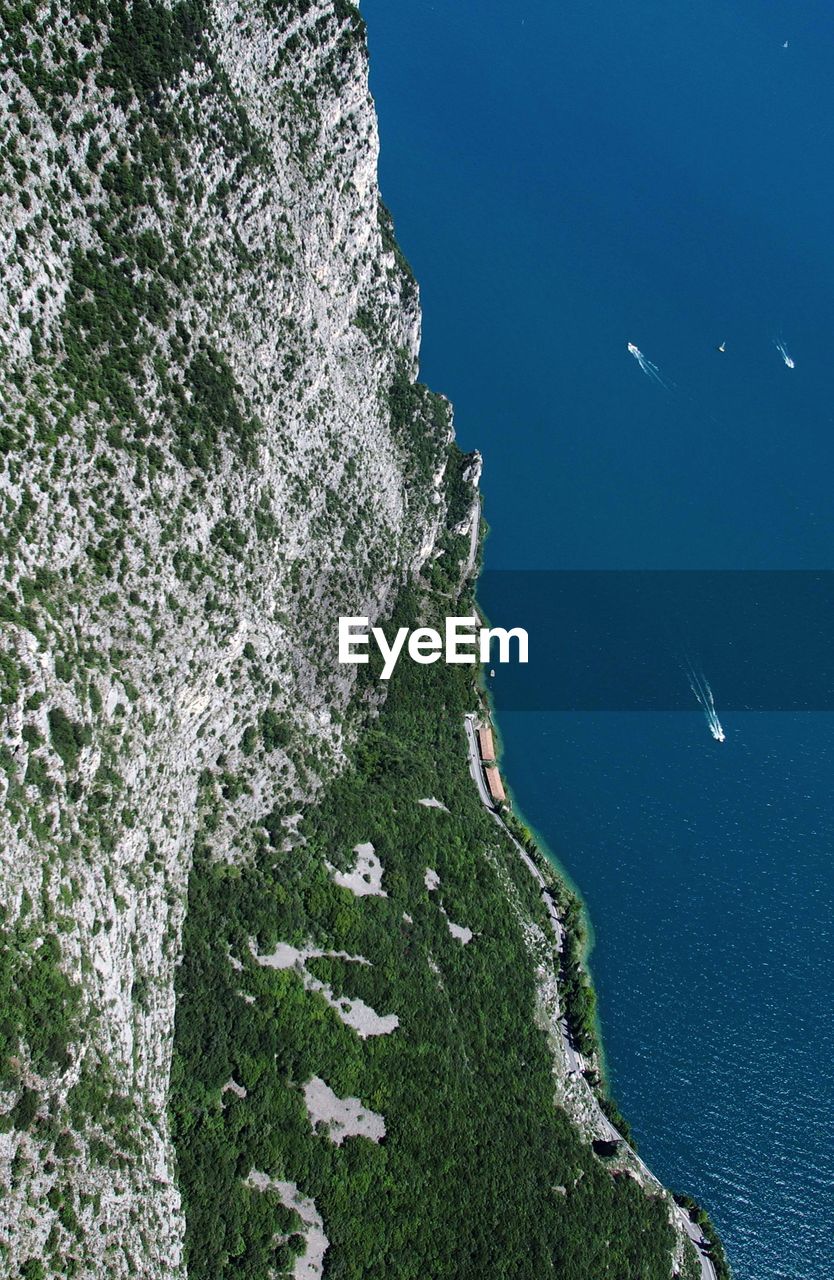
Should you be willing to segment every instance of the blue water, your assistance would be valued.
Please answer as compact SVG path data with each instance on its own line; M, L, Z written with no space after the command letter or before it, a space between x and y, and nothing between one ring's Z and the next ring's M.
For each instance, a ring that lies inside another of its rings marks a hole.
M423 377L453 398L462 446L483 449L489 568L699 569L834 568L834 97L834 21L828 4L704 2L686 6L636 0L589 0L577 5L447 0L421 5L364 0L381 125L383 190L424 293ZM834 985L834 716L732 713L723 747L711 742L701 715L502 713L500 677L495 689L508 770L519 806L546 838L584 893L597 936L592 960L611 1076L648 1161L668 1183L694 1193L709 1207L723 1235L738 1280L827 1280L832 1271L834 1052L830 994ZM625 349L630 340L658 365L669 390L646 377ZM788 371L773 344L783 339L797 366Z

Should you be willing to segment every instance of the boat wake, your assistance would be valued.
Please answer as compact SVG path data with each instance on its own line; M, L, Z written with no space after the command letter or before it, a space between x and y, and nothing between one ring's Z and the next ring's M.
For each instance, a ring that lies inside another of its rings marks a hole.
M793 358L789 355L783 342L779 340L775 340L775 345L781 356L786 366L790 369L795 369L795 364Z
M687 672L690 685L695 696L703 709L709 730L713 738L718 742L725 742L725 736L723 728L716 712L712 690L704 674L697 671L691 664Z
M629 342L627 345L628 352L635 358L643 372L651 379L669 391L670 387L664 379L658 367L646 357L635 344Z

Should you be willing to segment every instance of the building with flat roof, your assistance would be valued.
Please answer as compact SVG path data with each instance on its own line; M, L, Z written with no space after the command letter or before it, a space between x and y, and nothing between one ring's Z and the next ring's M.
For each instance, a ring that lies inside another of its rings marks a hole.
M479 728L478 732L479 750L482 761L495 761L495 753L492 733L491 729L488 725Z

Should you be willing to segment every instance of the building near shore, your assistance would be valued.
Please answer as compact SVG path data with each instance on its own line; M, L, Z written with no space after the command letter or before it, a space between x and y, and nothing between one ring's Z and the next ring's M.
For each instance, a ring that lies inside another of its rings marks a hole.
M478 738L481 760L485 762L492 762L496 759L491 727L487 725L478 728Z
M494 764L485 767L484 772L491 798L497 803L506 801L506 796L498 769Z

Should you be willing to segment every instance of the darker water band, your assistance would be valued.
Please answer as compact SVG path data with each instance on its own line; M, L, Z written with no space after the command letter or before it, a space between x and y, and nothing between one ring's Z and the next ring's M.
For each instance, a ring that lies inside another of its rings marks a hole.
M691 679L693 672L708 683L719 711L834 711L834 571L490 571L481 575L478 596L492 627L523 627L529 634L529 663L497 667L490 683L501 707L512 710L627 711L697 710Z

